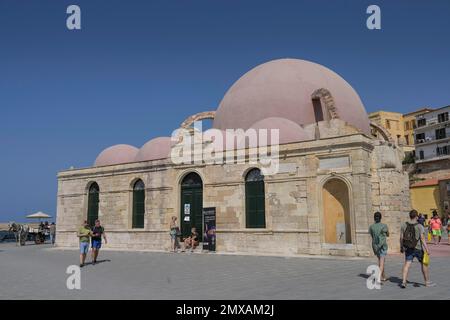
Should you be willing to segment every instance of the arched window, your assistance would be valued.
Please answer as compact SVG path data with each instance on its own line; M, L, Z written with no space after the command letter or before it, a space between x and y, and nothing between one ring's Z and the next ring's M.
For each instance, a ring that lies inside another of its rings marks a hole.
M264 180L264 176L262 175L260 170L255 168L249 171L246 176L245 187L246 209L246 228L266 228L265 219L265 199Z
M88 208L87 219L88 223L90 226L94 226L96 222L94 221L98 219L99 207L99 194L100 192L98 184L94 182L90 187L89 189L88 200Z
M133 190L133 203L132 224L132 228L144 228L145 203L145 185L142 180L138 180L134 185Z

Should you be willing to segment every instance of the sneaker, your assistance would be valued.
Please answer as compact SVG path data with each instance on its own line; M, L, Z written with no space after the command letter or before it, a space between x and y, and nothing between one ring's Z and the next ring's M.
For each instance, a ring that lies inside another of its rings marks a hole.
M400 287L404 289L405 288L407 287L406 283L402 283Z
M84 267L84 264L80 264L79 267L82 268Z
M432 282L433 281L429 281L424 285L427 287L432 287L436 286L436 283Z

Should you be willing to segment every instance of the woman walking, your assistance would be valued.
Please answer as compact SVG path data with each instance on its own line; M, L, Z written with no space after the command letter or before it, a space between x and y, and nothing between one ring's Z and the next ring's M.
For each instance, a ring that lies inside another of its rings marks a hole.
M433 238L433 243L436 245L440 243L442 235L442 223L440 218L439 217L439 216L435 209L433 212L433 215L430 221L430 226Z

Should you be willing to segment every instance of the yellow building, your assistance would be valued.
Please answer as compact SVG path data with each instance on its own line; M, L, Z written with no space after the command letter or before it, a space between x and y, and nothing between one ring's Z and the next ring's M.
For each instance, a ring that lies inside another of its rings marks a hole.
M416 209L420 213L426 214L431 217L432 210L440 211L440 198L439 179L428 179L413 184L410 188L411 202L412 208Z
M369 120L385 128L390 134L393 140L399 145L403 145L404 143L403 138L404 134L403 115L397 112L381 111L381 110L369 114Z
M414 147L414 130L416 127L416 116L426 113L433 110L429 108L423 108L412 112L405 114L403 114L396 112L384 111L380 110L369 114L369 119L374 122L386 129L390 134L393 140L400 146L401 146L404 152L413 152L415 148Z
M406 145L411 146L413 146L412 147L414 151L414 130L417 126L416 121L416 116L418 116L424 114L433 110L434 109L428 108L423 108L403 115L404 139L405 138Z

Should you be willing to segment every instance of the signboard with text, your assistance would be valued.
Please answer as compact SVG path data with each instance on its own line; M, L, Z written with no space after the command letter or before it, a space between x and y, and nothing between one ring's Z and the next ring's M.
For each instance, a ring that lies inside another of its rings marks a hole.
M209 208L203 208L203 225L204 229L203 230L204 234L203 241L203 250L216 251L216 207L211 207Z

